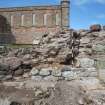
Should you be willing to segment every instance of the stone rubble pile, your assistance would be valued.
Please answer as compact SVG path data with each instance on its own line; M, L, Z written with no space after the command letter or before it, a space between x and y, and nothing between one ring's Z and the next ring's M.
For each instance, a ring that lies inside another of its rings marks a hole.
M83 69L80 71L81 74L82 72L82 71L86 71L89 76L91 75L95 75L96 77L97 73L96 72L92 73L92 71L94 67L97 71L99 76L99 73L104 76L105 62L104 57L105 59L105 41L104 39L105 35L105 31L103 30L97 31L87 30L73 31L71 30L67 32L51 33L43 35L41 39L35 40L34 41L34 45L28 48L15 48L17 49L11 48L3 48L6 50L1 51L0 56L0 80L5 80L14 79L14 77L16 77L20 76L25 77L25 78L30 77L33 79L43 79L43 76L45 80L46 79L63 79L67 77L72 78L70 79L75 78L72 76L80 77L76 71L76 73L72 70L68 70L68 71L63 73L62 71L61 71L64 66L66 67L66 65L71 66L72 63L76 68L77 66L77 70L79 73L78 67L79 68ZM29 75L30 71L33 71L34 67L36 71L36 74L34 75ZM55 77L54 76L52 71L57 71L57 78ZM98 72L98 69L99 70L101 71ZM87 70L90 69L90 71ZM86 75L84 74L83 74L84 76Z
M16 77L20 76L24 78L26 78L30 77L33 79L42 79L49 80L47 79L56 80L70 78L71 80L74 78L79 77L83 77L79 75L79 71L81 75L88 76L93 75L93 77L99 75L104 75L101 77L104 77L105 62L104 57L105 59L105 41L104 39L105 35L105 31L103 30L98 31L86 30L75 31L69 30L68 32L64 32L54 33L44 34L41 39L35 40L34 41L34 45L28 48L4 48L5 50L0 51L0 80L6 80L13 79ZM65 70L65 72L61 71L64 66L66 67L66 65L70 66L72 65L78 68L76 68L78 72L76 72L70 69L71 70ZM36 74L29 75L31 71L32 73L34 68L35 69L34 74L36 71ZM55 71L58 76L53 76L53 71ZM82 71L86 71L86 74L82 73ZM80 67L81 71L78 69ZM95 68L94 70L92 69ZM90 71L87 70L89 69Z
M82 68L89 67L87 68L95 67L98 73L98 75L99 79L103 81L104 83L105 81L105 76L104 78L105 72L105 30L101 30L103 29L96 31L83 30L79 31L80 37L81 35L79 50L78 60L80 67L84 67Z
M70 64L71 59L72 61L72 55L71 57L72 53L72 48L71 50L72 44L72 40L70 32L67 33L63 32L65 33L61 32L63 33L58 33L54 34L52 33L45 35L43 35L41 40L39 41L39 45L36 45L35 47L35 51L37 54L37 55L36 59L42 61L39 63L45 63L43 64L47 63L50 64L54 63L58 63L58 64L62 63L66 64L65 63L69 63ZM67 57L68 61L68 62L66 60Z
M104 52L105 48L105 40L104 39L105 35L105 31L95 32L90 32L86 30L82 31L80 33L81 36L80 43L79 55L78 58L83 58L83 60L86 60L87 57L87 61L91 62L90 65L91 66L92 66L94 61L101 57L101 60L103 58L104 60L105 54L104 55L105 50Z
M51 33L43 35L42 38L38 39L39 40L34 40L34 45L32 47L26 48L15 48L17 49L11 48L2 48L2 50L0 54L0 80L1 80L5 77L6 79L10 79L16 76L20 76L24 74L25 73L29 72L32 68L33 67L45 65L54 65L52 64L59 65L71 65L73 60L74 60L74 57L77 56L79 50L78 45L79 47L79 42L78 37L79 37L78 33L75 32L74 36L73 37L71 31L69 31L67 32ZM72 55L73 52L75 56ZM71 40L74 38L74 41ZM72 48L73 46L73 50Z
M6 48L0 47L0 80L3 85L8 86L13 86L20 89L19 92L17 92L18 90L17 89L14 91L10 89L10 94L9 92L8 96L11 96L10 99L14 98L11 102L9 99L10 103L15 99L14 104L23 105L24 104L20 102L20 99L23 100L22 99L27 102L28 100L28 93L24 94L26 90L30 91L31 89L34 96L35 97L30 99L33 99L31 104L27 103L26 105L104 105L105 103L105 84L104 86L105 80L105 30L102 30L99 25L95 25L91 26L90 30L81 30L77 31L73 30L69 30L68 32L64 32L44 34L41 39L34 40L34 45L28 48ZM5 93L7 97L7 95L9 89L7 88L6 87L7 91L3 88L3 92L0 92L0 96ZM17 81L10 81L12 80L10 79L15 80ZM20 91L22 88L24 90ZM21 97L21 98L17 98L17 97Z

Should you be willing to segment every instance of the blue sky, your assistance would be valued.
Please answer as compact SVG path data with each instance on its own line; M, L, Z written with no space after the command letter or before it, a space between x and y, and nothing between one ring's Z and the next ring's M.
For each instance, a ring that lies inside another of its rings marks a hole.
M105 25L105 0L71 0L70 18L70 24L71 28L78 29L82 29L87 28L85 29L90 28L88 27L92 24L100 24ZM33 5L31 6L37 5L52 4L59 4L60 2L60 0L0 0L0 6L1 8L6 7L10 7L25 6L29 6Z

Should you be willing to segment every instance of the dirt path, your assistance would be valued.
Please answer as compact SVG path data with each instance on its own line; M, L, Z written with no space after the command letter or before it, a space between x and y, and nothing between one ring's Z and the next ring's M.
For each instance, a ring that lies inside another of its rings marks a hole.
M15 102L28 105L32 105L32 104L34 101L33 102L34 98L34 91L30 90L22 89L18 89L10 86L8 87L1 85L0 86L0 97L5 100L6 98L11 102Z

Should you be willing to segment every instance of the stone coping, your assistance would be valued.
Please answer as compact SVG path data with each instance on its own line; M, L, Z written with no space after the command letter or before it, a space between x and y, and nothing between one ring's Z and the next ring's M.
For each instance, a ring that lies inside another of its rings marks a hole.
M62 7L59 5L47 5L43 6L32 6L18 7L12 7L4 8L0 8L0 12L6 12L19 11L27 11L40 10L48 10L46 9L50 10L55 9L60 9Z

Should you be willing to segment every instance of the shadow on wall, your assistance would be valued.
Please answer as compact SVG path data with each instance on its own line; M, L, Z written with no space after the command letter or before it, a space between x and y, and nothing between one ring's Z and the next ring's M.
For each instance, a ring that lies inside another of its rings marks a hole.
M13 44L17 41L16 40L13 34L12 35L11 26L8 21L4 16L0 15L0 44Z

